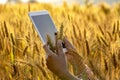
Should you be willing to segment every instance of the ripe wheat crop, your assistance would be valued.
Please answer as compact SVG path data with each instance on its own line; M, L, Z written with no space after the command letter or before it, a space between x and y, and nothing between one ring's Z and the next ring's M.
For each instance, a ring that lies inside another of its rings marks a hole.
M42 47L43 47L42 43L28 16L28 12L30 11L34 11L43 10L45 9L49 11L56 25L58 30L63 25L64 29L60 35L64 35L74 44L78 51L80 56L84 59L84 61L92 70L97 78L101 80L120 80L120 5L119 3L114 5L110 6L106 4L95 5L91 4L87 4L83 6L76 4L72 5L68 5L64 2L62 6L57 6L49 4L31 3L27 3L29 4L10 4L0 5L0 80L59 80L58 77L51 72L47 69L45 57L46 57L45 53ZM69 65L69 69L71 73L76 74L74 70L72 65Z

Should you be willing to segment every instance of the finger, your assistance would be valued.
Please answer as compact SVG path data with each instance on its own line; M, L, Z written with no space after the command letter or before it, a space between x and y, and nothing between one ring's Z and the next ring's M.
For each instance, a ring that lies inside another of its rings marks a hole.
M64 54L62 46L62 41L60 40L58 40L57 45L58 51L58 55L63 54Z
M71 49L75 49L73 45L68 41L66 37L65 36L63 40L65 45L65 46L68 50Z
M43 47L47 55L53 54L53 53L49 48L46 43Z

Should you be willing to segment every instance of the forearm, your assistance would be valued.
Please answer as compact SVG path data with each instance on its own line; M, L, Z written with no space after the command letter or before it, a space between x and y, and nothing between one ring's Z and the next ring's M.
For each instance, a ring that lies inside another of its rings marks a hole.
M84 63L79 61L77 64L78 70L78 74L77 72L78 77L85 79L85 80L88 79L92 80L96 80L95 77L95 76L90 68Z
M74 65L76 66L74 67L78 70L77 71L76 75L80 77L81 78L89 78L91 80L97 80L95 76L91 70L84 62L83 58L79 55L78 54L77 52L73 52L77 54L74 54L74 58L75 56L74 61L73 59L71 63Z

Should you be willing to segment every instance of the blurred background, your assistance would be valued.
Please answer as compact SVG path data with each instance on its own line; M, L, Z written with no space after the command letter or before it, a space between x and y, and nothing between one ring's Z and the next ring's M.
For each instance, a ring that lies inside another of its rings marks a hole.
M67 37L69 41L73 43L73 44L76 48L79 54L83 59L79 59L84 61L89 66L94 73L94 77L96 77L100 80L120 80L120 0L0 0L0 80L61 80L47 68L46 63L46 54L43 49L43 44L36 31L29 17L28 16L28 12L34 11L47 10L48 10L55 24L58 31L62 31L60 35L63 34ZM83 70L84 71L83 67L79 67L81 64L77 63L79 64L72 63L75 59L71 59L71 62L68 62L68 68L71 73L77 76L79 74L79 70ZM95 79L90 79L93 80L97 80ZM78 69L77 68L76 66L78 66ZM63 29L64 26L64 31ZM83 76L84 77L87 75Z
M85 1L88 1L86 0L0 0L0 2L1 4L10 3L23 2L23 3L32 2L36 2L49 3L57 4L58 5L63 3L61 2L65 2L64 1L71 4L72 3L84 4ZM111 5L112 4L119 2L119 0L88 0L89 1L95 4L97 4L101 2L105 2Z

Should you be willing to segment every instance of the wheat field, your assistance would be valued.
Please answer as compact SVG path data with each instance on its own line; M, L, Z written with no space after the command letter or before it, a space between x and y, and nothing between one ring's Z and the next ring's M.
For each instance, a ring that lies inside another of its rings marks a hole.
M69 41L73 43L77 49L79 53L83 58L86 63L92 70L99 80L120 80L120 26L120 3L115 4L111 6L103 3L98 5L91 4L87 4L83 6L81 5L76 4L72 5L66 5L68 4L64 2L62 6L56 6L51 4L37 3L29 3L27 4L8 4L0 5L0 80L59 80L58 77L51 72L47 69L45 57L46 57L45 53L43 49L43 45L33 25L28 16L28 12L32 11L47 10L49 11L52 18L59 31L59 29L62 23L64 27L64 35L66 35ZM74 74L74 70L72 65L69 65L69 70Z

